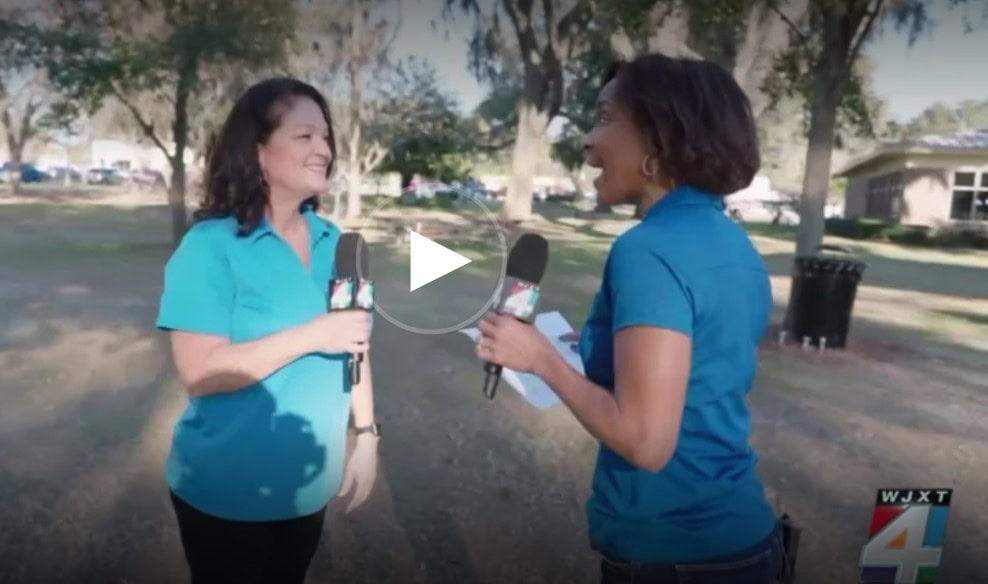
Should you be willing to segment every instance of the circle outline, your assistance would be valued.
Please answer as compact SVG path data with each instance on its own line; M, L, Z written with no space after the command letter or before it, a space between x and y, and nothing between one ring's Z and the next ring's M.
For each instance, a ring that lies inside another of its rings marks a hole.
M373 312L381 314L388 321L402 329L415 334L446 334L462 330L471 323L475 322L482 317L497 300L505 281L508 255L507 239L496 217L486 205L475 195L455 189L459 197L468 198L477 205L490 223L494 225L500 246L501 256L501 265L499 270L497 284L490 297L475 314L455 325L439 329L428 329L416 327L402 322L389 314L375 302ZM397 205L399 197L385 199L366 215L357 231L359 233L369 227L368 223L373 215L385 205ZM359 255L364 249L358 249L358 276L365 277L359 273L361 264ZM365 247L369 251L369 243Z

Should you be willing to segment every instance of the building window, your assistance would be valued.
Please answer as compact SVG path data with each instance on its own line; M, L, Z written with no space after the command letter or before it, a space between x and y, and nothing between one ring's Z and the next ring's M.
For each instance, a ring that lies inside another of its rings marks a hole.
M988 172L955 172L950 214L950 219L961 221L988 221Z
M879 176L869 179L867 185L867 190L865 216L869 218L885 221L891 221L898 220L901 212L901 204L904 186L901 172L896 172Z

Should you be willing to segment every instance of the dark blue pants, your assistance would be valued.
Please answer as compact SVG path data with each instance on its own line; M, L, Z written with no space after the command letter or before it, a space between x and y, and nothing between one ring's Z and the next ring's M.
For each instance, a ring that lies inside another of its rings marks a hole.
M777 527L769 537L752 547L736 554L692 563L648 563L624 561L604 555L601 562L601 584L775 584L784 562L784 554L781 528Z

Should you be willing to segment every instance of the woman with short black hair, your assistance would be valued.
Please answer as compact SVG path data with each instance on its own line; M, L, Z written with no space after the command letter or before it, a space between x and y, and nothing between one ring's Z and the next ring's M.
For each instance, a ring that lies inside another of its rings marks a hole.
M606 204L634 204L643 212L642 222L617 238L608 254L601 284L579 339L585 376L572 369L535 328L493 313L483 319L476 353L480 359L541 376L600 445L588 508L590 539L602 556L602 583L772 584L782 563L781 533L756 469L756 455L749 443L751 421L746 401L754 379L759 344L766 332L772 305L771 283L764 263L745 232L725 215L724 197L749 185L760 165L756 130L747 98L730 75L713 63L651 55L612 67L598 98L596 123L585 140L586 162L602 171L595 181L599 200Z

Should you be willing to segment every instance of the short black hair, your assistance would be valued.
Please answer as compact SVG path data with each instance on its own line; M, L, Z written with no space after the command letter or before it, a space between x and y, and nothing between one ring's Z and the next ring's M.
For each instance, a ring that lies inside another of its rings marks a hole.
M715 195L727 195L748 187L761 165L756 126L748 99L734 78L715 63L694 59L674 58L659 54L651 54L612 64L605 76L604 84L616 79L615 95L618 103L630 111L636 125L644 131L648 140L657 150L663 173L677 185L689 185Z
M236 216L238 223L238 234L247 235L256 228L264 214L269 194L258 159L258 145L265 143L273 131L280 126L282 117L296 99L312 99L320 109L329 129L329 145L332 156L327 169L327 178L332 174L337 155L335 140L328 103L318 90L306 83L292 78L272 78L257 83L248 88L232 108L219 134L209 149L202 206L194 213L194 222L210 218ZM301 208L319 209L319 196L313 196L302 202Z

